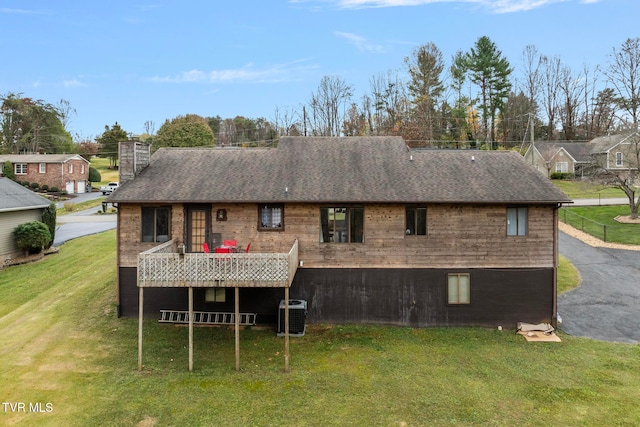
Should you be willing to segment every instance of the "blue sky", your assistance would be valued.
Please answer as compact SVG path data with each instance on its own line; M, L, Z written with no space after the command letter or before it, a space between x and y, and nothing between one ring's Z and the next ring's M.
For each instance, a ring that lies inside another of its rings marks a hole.
M323 76L338 76L354 87L356 100L369 91L371 77L392 70L404 73L404 59L417 47L432 41L441 50L447 63L457 50L468 51L480 36L488 36L511 62L516 76L522 74L522 52L527 45L534 45L542 55L559 56L564 64L577 71L588 65L592 70L607 63L607 56L628 38L638 37L639 0L233 0L225 1L111 0L107 2L64 0L0 0L0 94L18 93L54 104L65 98L77 112L68 126L74 137L89 138L102 134L104 127L117 121L127 132L143 133L145 121L153 121L157 130L166 119L191 113L207 116L264 118L273 120L276 108L293 111L308 100Z

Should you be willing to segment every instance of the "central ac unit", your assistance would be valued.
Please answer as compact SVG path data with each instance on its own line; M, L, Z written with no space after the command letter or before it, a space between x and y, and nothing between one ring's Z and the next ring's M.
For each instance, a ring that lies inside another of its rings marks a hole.
M301 300L289 300L289 335L300 337L305 335L305 323L307 311L307 301ZM285 299L280 301L278 313L278 327L277 336L285 336Z

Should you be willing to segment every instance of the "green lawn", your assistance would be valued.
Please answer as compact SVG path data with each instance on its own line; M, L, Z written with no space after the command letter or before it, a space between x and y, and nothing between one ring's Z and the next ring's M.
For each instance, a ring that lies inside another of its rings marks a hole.
M137 319L118 319L115 315L115 230L67 242L58 253L33 264L11 267L0 271L0 361L0 394L3 402L41 403L42 412L0 410L0 425L37 426L192 426L204 425L307 426L525 425L532 426L636 425L640 423L640 371L637 367L640 346L607 343L561 335L562 343L529 343L512 331L477 328L414 328L373 326L309 326L305 337L291 339L291 373L283 373L283 340L271 330L242 330L240 372L234 370L234 342L232 329L196 327L194 372L188 373L188 328L160 324L152 320L144 322L144 371L137 372Z
M626 197L623 191L614 188L579 180L552 180L551 182L568 196L573 199L622 198Z
M100 186L105 185L109 182L115 181L119 181L118 169L109 169L110 161L108 158L92 157L90 161L91 161L91 166L98 170L101 175L101 183L93 183L94 187L99 189Z
M631 208L627 205L616 205L614 206L593 206L562 208L559 212L559 217L561 221L565 222L602 240L619 243L628 244L640 245L640 224L623 224L614 220L618 216L628 216ZM604 235L605 229L603 226L606 226L606 240Z

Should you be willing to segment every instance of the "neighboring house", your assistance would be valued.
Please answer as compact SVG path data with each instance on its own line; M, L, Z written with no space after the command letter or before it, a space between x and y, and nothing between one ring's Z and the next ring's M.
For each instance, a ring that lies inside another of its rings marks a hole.
M513 151L411 150L400 137L281 137L277 148L162 148L150 157L148 145L135 142L120 143L120 189L106 200L118 206L117 250L119 315L137 316L140 300L146 316L159 317L159 309L186 310L190 299L195 311L233 312L236 300L242 312L257 313L257 323L275 323L280 299L287 296L308 302L308 322L393 324L419 327L432 326L477 325L515 327L517 322L556 322L557 208L571 200ZM241 248L237 253L229 252L224 240L235 240ZM212 249L204 253L204 242Z
M622 171L630 169L638 170L638 155L636 151L640 148L640 135L636 132L625 133L600 137L593 139L589 144L591 148L590 153L597 163L599 165L605 169L611 171Z
M0 177L0 255L2 262L11 258L22 255L22 251L16 246L13 232L19 225L35 221L41 221L44 210L50 205L50 201L43 197L7 178Z
M589 143L564 141L556 141L554 142L536 142L528 147L524 155L525 161L533 166L547 177L556 172L573 174L577 177L582 177L592 164L593 160L590 153L592 147Z
M16 181L25 181L31 183L38 183L39 186L46 185L50 188L56 187L61 191L65 190L68 194L81 193L85 193L89 184L89 162L81 156L76 154L23 154L21 155L0 155L0 163L3 164L8 160L12 163Z

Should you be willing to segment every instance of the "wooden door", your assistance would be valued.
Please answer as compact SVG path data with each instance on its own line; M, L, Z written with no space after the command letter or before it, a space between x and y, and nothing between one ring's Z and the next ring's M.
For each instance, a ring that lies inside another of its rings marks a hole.
M187 217L186 244L187 252L203 252L203 243L207 242L211 247L211 243L209 240L211 233L211 210L210 206L192 206L187 208Z

